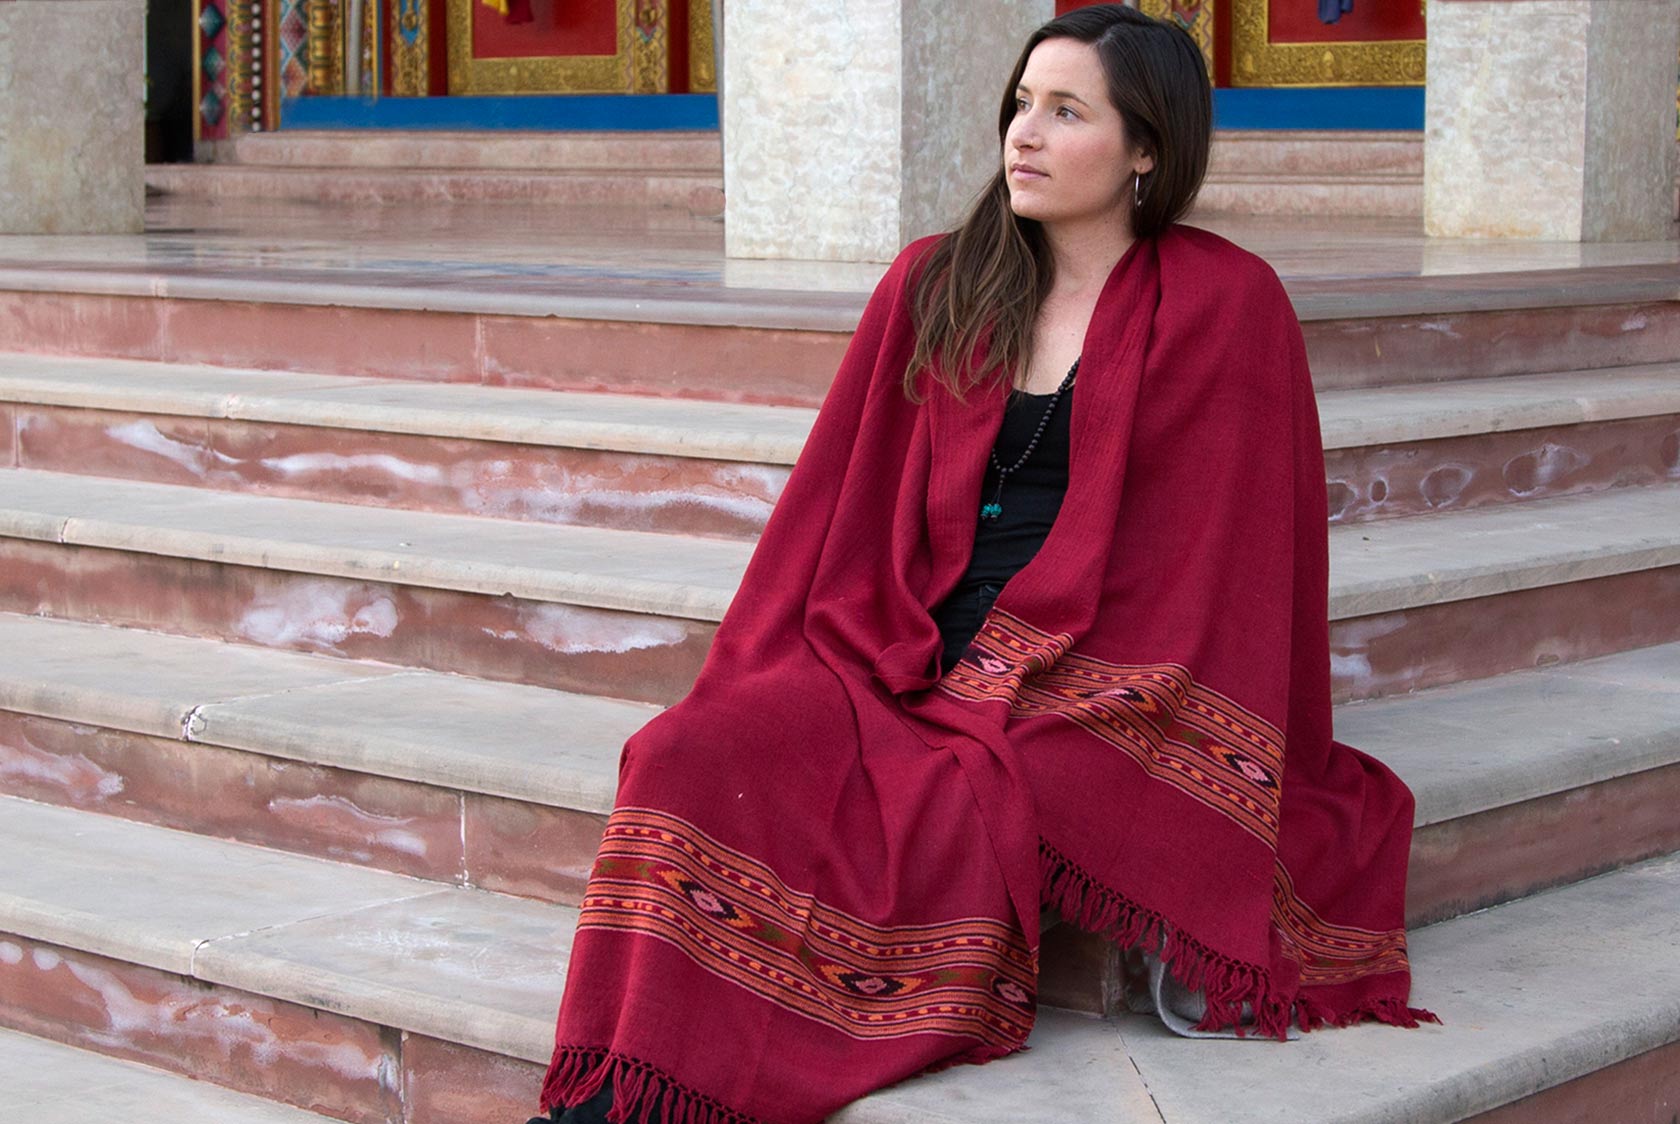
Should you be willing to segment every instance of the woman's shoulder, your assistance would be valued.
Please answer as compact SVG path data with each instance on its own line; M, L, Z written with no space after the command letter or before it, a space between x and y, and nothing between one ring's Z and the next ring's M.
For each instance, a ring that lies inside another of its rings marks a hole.
M1261 256L1212 231L1176 222L1161 233L1158 243L1164 273L1204 278L1213 283L1206 286L1192 286L1194 290L1218 294L1220 300L1228 305L1235 298L1293 308L1283 283L1273 266Z

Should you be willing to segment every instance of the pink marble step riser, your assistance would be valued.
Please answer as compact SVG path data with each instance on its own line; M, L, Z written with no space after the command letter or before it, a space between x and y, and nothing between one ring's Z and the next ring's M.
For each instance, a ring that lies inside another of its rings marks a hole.
M707 622L364 580L357 580L114 550L0 538L0 611L121 626L413 667L663 704L682 698L697 675L716 627ZM1333 692L1338 701L1376 697L1680 640L1680 565L1333 621L1330 632Z
M788 476L785 466L353 430L19 404L0 407L0 465L391 508L752 540L760 533ZM1327 451L1326 458L1331 523L1361 522L1680 480L1680 414Z
M1670 362L1680 359L1680 301L1440 314L1435 316L1308 321L1302 324L1315 386L1323 390L1444 381Z
M1675 1106L1680 1103L1680 1042L1673 1042L1595 1071L1485 1113L1467 1119L1473 1124L1596 1124L1613 1120L1619 1124L1676 1124Z
M1206 215L1386 217L1399 218L1421 216L1424 208L1422 178L1357 175L1312 175L1303 182L1273 183L1264 172L1250 179L1226 172L1210 174L1202 185L1187 219L1193 224Z
M1458 510L1680 480L1680 414L1500 432L1382 446L1327 450L1326 463L1331 524L1349 523Z
M16 936L0 936L0 1025L113 1057L130 1059L358 1124L503 1124L535 1111L544 1066L303 1006ZM1589 1119L1613 1119L1621 1124L1668 1124L1680 1087L1680 1043L1672 1043L1468 1119L1476 1124L1578 1124Z
M273 303L0 291L0 349L48 354L102 356L350 375L570 390L595 390L787 405L819 406L850 341L845 332L682 325ZM1316 386L1331 389L1669 362L1680 359L1680 302L1308 321L1303 326Z
M604 815L361 773L357 771L0 710L0 793L179 830L553 903L579 903L607 820ZM1671 812L1680 796L1680 765L1671 765L1421 828L1414 835L1408 874L1407 926L1425 925L1680 849L1680 823ZM1058 931L1056 1006L1100 1012L1100 992L1091 985L1104 969L1102 943L1065 926Z
M1211 147L1208 174L1210 179L1226 175L1283 175L1294 176L1407 175L1422 180L1424 171L1422 138L1370 138L1354 133L1328 137L1259 137L1236 132L1216 132Z
M846 333L601 321L351 307L0 291L0 349L63 355L103 356L438 382L635 393L781 405L819 405L850 340Z
M234 142L234 156L239 165L272 167L421 168L547 170L580 170L588 168L646 172L657 169L708 171L721 176L723 157L718 133L620 133L491 135L482 133L396 133L285 131L244 134Z
M145 554L0 538L0 610L197 636L284 650L305 651L661 704L676 702L696 678L716 627L708 622L418 586L310 575Z
M502 1124L534 1113L543 1067L330 1012L19 936L0 933L0 1025L106 1055L143 1063L356 1124Z
M786 466L317 427L21 405L0 410L0 425L15 411L16 455L9 462L0 444L0 464L121 479L201 486L219 490L558 524L573 524L751 540L759 535L789 474Z
M0 1024L102 1054L137 1061L358 1124L503 1124L534 1112L544 1070L541 1065L103 957L15 936L0 935ZM1674 1099L1680 1095L1680 1042L1630 1058L1468 1120L1480 1124L1574 1124L1613 1118L1623 1124L1667 1124Z
M225 199L264 199L346 204L533 202L571 207L673 208L707 216L721 216L725 208L721 172L647 172L639 170L559 173L529 170L267 168L233 166L149 165L145 174L147 187L163 193Z
M605 815L372 775L363 772L0 710L0 789L4 794L461 886L472 886L550 902L579 902L606 821Z

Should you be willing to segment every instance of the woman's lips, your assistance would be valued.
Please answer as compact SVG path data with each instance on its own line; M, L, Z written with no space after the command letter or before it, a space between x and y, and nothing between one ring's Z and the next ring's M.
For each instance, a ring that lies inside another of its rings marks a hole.
M1014 178L1022 180L1034 180L1048 178L1046 173L1024 166L1016 166L1011 169L1010 173Z

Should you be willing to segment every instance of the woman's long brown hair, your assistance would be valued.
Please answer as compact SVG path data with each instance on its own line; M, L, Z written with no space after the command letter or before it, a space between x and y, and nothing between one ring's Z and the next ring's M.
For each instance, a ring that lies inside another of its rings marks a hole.
M918 374L924 369L960 399L989 375L1000 383L1030 362L1032 335L1040 305L1054 278L1054 264L1040 224L1013 213L1001 152L1016 111L1016 91L1033 48L1048 38L1068 38L1094 45L1104 70L1109 98L1119 112L1129 141L1155 157L1155 167L1141 178L1142 203L1131 211L1134 237L1151 238L1188 212L1206 174L1212 130L1211 84L1203 54L1185 30L1117 3L1077 9L1042 25L1029 36L1005 88L999 119L1000 164L960 225L926 254L911 296L917 343L903 380L907 397L919 403Z

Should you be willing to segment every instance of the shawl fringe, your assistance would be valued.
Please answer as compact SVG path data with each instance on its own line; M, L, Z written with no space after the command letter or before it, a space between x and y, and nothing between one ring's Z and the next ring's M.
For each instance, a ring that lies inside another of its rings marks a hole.
M1043 901L1057 910L1071 925L1127 948L1139 944L1146 951L1156 953L1173 978L1190 990L1204 991L1207 1011L1192 1029L1215 1032L1230 1027L1239 1038L1248 1037L1248 1031L1285 1041L1291 1020L1305 1033L1326 1024L1341 1028L1369 1018L1391 1025L1414 1028L1422 1021L1441 1023L1434 1013L1391 998L1372 1000L1341 1012L1318 1000L1300 995L1292 1001L1276 992L1265 969L1218 954L1177 929L1160 914L1144 908L1094 879L1088 872L1041 838L1039 848ZM1252 1004L1253 1026L1242 1025L1243 1004Z
M571 1107L595 1097L607 1080L612 1082L613 1104L606 1117L611 1124L623 1124L628 1120L663 1120L668 1124L761 1124L755 1120L675 1081L655 1067L617 1051L577 1046L557 1047L541 1095L540 1105L544 1112L555 1106Z

